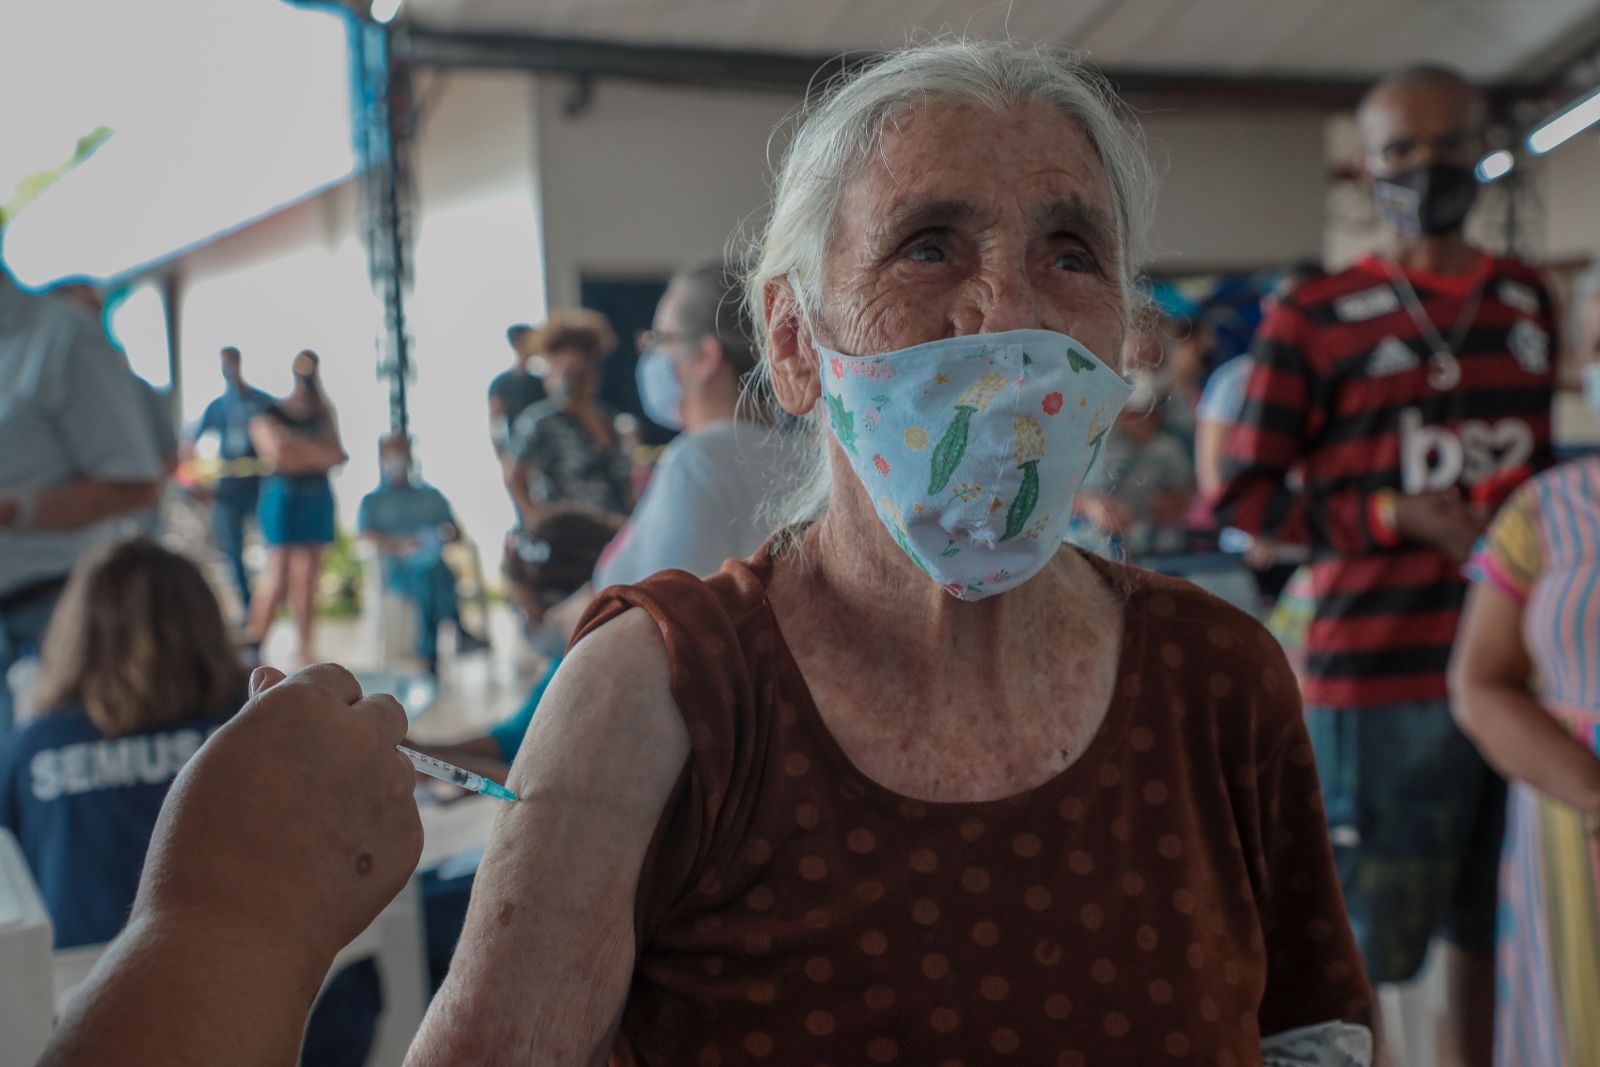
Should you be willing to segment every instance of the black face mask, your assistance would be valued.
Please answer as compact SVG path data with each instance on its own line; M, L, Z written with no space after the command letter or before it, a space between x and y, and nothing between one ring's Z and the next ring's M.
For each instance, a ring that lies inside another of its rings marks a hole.
M1431 164L1408 168L1385 177L1374 178L1374 199L1380 213L1403 236L1436 236L1460 231L1478 195L1478 184L1473 168L1446 164Z

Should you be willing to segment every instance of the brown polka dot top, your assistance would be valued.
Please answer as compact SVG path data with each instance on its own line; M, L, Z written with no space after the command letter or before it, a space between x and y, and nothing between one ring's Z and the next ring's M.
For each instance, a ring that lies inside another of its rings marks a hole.
M692 752L648 851L636 901L637 969L611 1063L710 1067L867 1064L1236 1065L1259 1064L1261 1035L1335 1018L1367 1022L1371 997L1338 889L1294 679L1270 635L1243 614L1185 584L1102 563L1107 579L1129 587L1120 681L1104 726L1079 760L1054 779L1011 799L973 803L925 803L894 794L857 771L822 723L765 597L773 563L765 552L704 581L676 571L603 594L582 633L635 606L658 622L671 659L673 692L691 735Z

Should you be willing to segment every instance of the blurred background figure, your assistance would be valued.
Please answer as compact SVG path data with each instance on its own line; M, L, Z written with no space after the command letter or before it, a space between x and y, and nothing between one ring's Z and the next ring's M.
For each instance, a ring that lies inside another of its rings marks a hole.
M675 274L656 310L653 328L639 336L638 381L642 403L652 422L680 432L662 454L635 511L595 571L595 587L635 583L658 571L674 568L705 576L716 571L727 560L753 554L772 530L761 514L762 502L794 472L787 436L774 425L770 405L762 396L746 392L747 379L756 366L755 344L737 267L721 262L691 266Z
M544 370L537 347L539 336L535 328L527 324L517 324L507 328L506 337L513 359L511 368L497 375L489 385L488 400L491 440L496 454L504 462L508 459L512 426L527 408L546 398L547 394L540 372Z
M615 515L626 515L632 507L631 461L615 429L616 412L598 398L601 364L616 346L615 334L603 316L590 310L554 311L531 343L545 361L544 385L550 396L526 408L513 423L511 434L512 463L507 483L523 526L536 522L543 510L554 503L573 503Z
M1420 66L1384 78L1365 95L1357 116L1367 179L1385 234L1385 247L1338 274L1304 285L1276 304L1258 335L1240 421L1228 436L1217 520L1258 538L1313 546L1311 620L1302 675L1308 724L1350 919L1373 982L1403 982L1419 972L1436 933L1448 944L1451 1037L1463 1064L1487 1065L1492 1051L1497 869L1505 787L1452 722L1445 671L1467 585L1459 572L1504 486L1550 464L1556 326L1552 300L1539 274L1515 259L1491 256L1469 244L1463 230L1479 189L1472 169L1485 152L1486 99L1456 72Z
M334 500L328 474L348 459L339 438L336 414L321 388L318 355L308 349L297 354L292 365L294 383L290 395L250 421L250 436L259 456L273 468L261 487L258 517L262 537L268 548L268 566L263 585L252 606L247 633L249 642L263 642L280 607L287 601L294 616L298 637L297 656L302 665L313 661L317 583L323 551L335 538Z
M1206 310L1169 282L1157 281L1148 285L1147 294L1155 321L1148 328L1134 333L1140 344L1124 344L1124 369L1136 382L1147 379L1164 427L1192 454L1195 428L1195 410L1212 364L1213 332Z
M473 653L488 648L484 639L461 625L455 576L443 558L443 547L459 538L459 529L447 499L437 489L421 480L416 471L410 441L401 434L390 434L379 442L381 484L361 500L358 522L359 535L376 546L387 586L410 602L417 612L416 654L430 674L438 674L438 631L447 622L456 629L456 655Z
M1245 353L1228 359L1215 369L1206 379L1197 404L1195 426L1195 468L1197 488L1202 497L1210 497L1221 486L1224 446L1228 432L1238 421L1245 405L1245 390L1251 366L1249 354ZM1325 271L1317 264L1301 263L1290 267L1260 299L1263 320L1278 303L1303 283L1327 276Z
M1568 1067L1600 1062L1600 1029L1594 1022L1595 998L1600 992L1600 837L1600 554L1600 456L1590 455L1549 470L1518 490L1496 517L1467 570L1472 579L1451 669L1455 716L1485 758L1512 782L1500 876L1499 981L1496 1020L1497 1063ZM1600 414L1600 292L1589 299L1579 346L1589 401Z
M216 600L195 564L142 536L100 545L82 559L63 593L44 642L38 693L42 713L0 743L0 824L16 837L50 915L58 949L108 942L120 931L132 905L159 810L176 774L213 731L236 712L246 697L246 671L233 650ZM303 1063L311 1067L363 1064L380 1004L376 969L365 960L350 967L330 982L308 1026Z
M1133 393L1114 425L1104 435L1099 454L1086 477L1074 503L1077 515L1092 531L1084 543L1115 556L1140 557L1183 552L1187 543L1186 518L1194 493L1194 465L1180 436L1167 428L1165 413L1176 394L1163 395L1165 387L1156 369L1162 358L1162 342L1154 330L1131 333L1124 345L1123 370L1133 385Z
M208 404L190 436L194 446L214 439L216 458L221 461L220 473L211 491L212 530L216 546L227 560L246 620L250 613L251 585L244 557L247 529L256 522L261 480L260 462L250 433L250 421L270 410L275 402L269 394L248 384L243 376L241 351L234 346L221 348L219 358L225 385L223 393Z
M117 520L154 508L164 467L163 448L150 421L148 405L122 354L109 344L99 323L65 300L25 293L0 263L0 737L13 725L13 699L7 679L13 664L37 647L74 562L89 548L115 533Z
M463 741L420 744L413 746L502 782L540 700L561 661L587 598L582 598L573 611L574 595L588 584L604 549L616 537L620 522L615 517L570 506L554 506L535 525L514 532L506 538L501 568L508 598L518 618L523 638L544 665L521 708L482 736Z
M161 489L176 470L180 459L180 447L168 395L134 372L130 369L141 407L157 446L161 467L161 479L156 500L150 506L131 517L132 526L153 535L161 534ZM100 288L89 279L73 277L55 283L45 290L45 295L68 302L90 317L110 345L121 353L121 346L109 331L105 313L105 300Z
M1246 386L1252 365L1248 352L1227 359L1208 376L1196 408L1194 451L1197 495L1190 517L1191 528L1206 531L1223 551L1241 554L1255 575L1257 588L1264 605L1273 605L1307 555L1304 545L1277 545L1263 538L1253 538L1234 528L1213 530L1209 503L1222 485L1222 469L1226 439L1244 411ZM1284 272L1259 300L1262 318L1300 285L1327 275L1317 264L1301 263ZM1275 637L1297 649L1304 636L1302 631L1290 639L1274 625Z

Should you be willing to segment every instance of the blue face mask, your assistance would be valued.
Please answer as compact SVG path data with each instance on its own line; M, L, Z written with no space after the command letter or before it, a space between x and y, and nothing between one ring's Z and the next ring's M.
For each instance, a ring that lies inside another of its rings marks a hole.
M664 349L655 347L640 355L636 368L636 380L643 410L651 421L664 428L677 431L682 429L681 408L682 392L674 362Z
M1076 493L1131 391L1123 380L1070 336L1043 330L1017 330L944 339L878 355L849 356L821 347L822 399L833 434L889 533L913 562L953 596L972 601L1012 589L1039 573L1062 546Z

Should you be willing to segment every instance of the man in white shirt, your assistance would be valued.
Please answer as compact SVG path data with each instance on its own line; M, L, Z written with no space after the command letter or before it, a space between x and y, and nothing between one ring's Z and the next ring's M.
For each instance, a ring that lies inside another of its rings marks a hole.
M744 382L756 365L756 351L738 271L728 263L711 263L686 268L674 276L655 313L654 328L640 336L639 384L646 411L655 422L682 432L665 450L643 498L596 568L593 588L635 583L663 569L682 569L701 576L716 572L725 560L754 554L771 531L761 517L761 504L788 472L792 444L753 404L740 405Z

